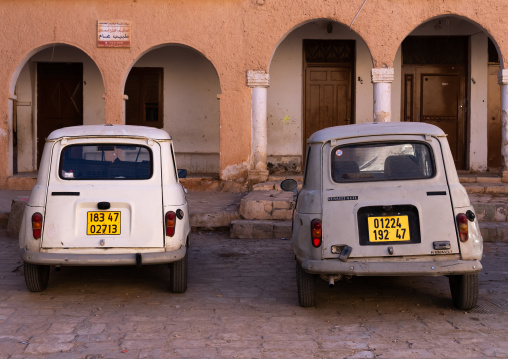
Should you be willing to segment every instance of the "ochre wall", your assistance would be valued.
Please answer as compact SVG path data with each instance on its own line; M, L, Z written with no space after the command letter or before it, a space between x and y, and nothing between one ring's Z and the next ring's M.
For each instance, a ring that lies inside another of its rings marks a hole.
M35 1L5 0L0 3L0 135L0 179L6 179L8 172L9 97L13 95L17 77L24 63L41 49L56 43L72 45L84 51L97 65L102 75L105 88L105 123L123 123L123 86L131 67L144 54L160 44L179 43L192 47L203 54L216 67L221 87L220 108L220 166L223 179L244 180L250 162L251 91L246 85L246 70L267 70L276 47L294 28L316 19L330 19L349 26L365 0L338 1L312 0L113 0L93 0L81 1L61 0ZM487 32L499 47L501 55L508 53L508 36L503 25L508 14L505 0L368 0L352 26L352 30L364 39L373 58L373 67L391 67L402 40L421 23L438 16L457 15L477 24ZM96 48L96 26L98 20L126 20L132 23L132 39L130 48Z

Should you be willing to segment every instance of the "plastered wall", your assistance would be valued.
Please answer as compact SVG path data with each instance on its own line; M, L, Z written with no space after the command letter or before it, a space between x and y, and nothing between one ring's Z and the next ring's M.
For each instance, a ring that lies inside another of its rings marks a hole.
M291 49L291 37L304 36L298 34L303 25L319 20L331 21L342 24L345 29L342 33L362 39L371 58L357 56L357 69L392 67L397 71L398 51L403 39L424 23L428 23L429 31L441 31L443 35L456 33L463 23L474 28L474 34L480 33L491 38L499 51L502 70L504 66L503 54L508 53L508 36L505 23L508 12L505 2L497 0L453 0L441 1L429 0L413 1L385 0L367 1L360 12L365 0L340 1L276 0L195 0L191 1L169 0L136 0L43 1L28 0L0 2L0 114L0 187L4 187L7 179L12 176L12 122L15 110L21 110L25 119L34 112L26 108L14 109L17 82L31 76L30 71L20 76L28 61L43 49L46 57L49 48L54 44L66 44L84 53L96 67L95 73L100 75L103 88L96 88L97 96L104 100L95 100L86 118L87 122L102 119L107 123L123 123L123 88L130 68L147 53L166 44L181 44L194 49L201 54L213 65L220 83L219 164L221 179L243 182L251 165L251 89L246 86L246 72L250 70L270 71L275 89L278 85L277 64L285 46ZM127 48L98 48L96 38L97 20L119 20L130 21L132 25L131 45ZM475 126L482 123L484 114L481 106L471 104L471 137L470 166L482 168L484 153L478 149L484 137L484 130ZM278 121L288 115L298 123L298 106L281 95L282 104L270 102L273 127L269 134L284 128ZM368 74L360 87L357 83L357 122L370 121L372 94L369 88L370 78ZM301 143L287 146L269 137L268 150L278 154L293 154ZM399 100L396 88L400 82L396 72L392 90L392 118L396 119L399 109L393 110ZM428 21L447 16L459 20L451 26L438 28ZM472 61L471 75L481 83L482 75L481 62L478 58L478 66ZM297 125L283 135L288 139L299 138ZM485 46L482 38L472 39L472 47L481 48ZM471 90L471 97L480 98Z

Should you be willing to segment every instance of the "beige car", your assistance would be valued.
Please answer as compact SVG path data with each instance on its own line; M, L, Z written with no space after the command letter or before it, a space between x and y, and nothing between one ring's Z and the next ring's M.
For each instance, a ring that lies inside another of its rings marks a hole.
M171 138L165 131L147 127L116 125L65 127L52 132L46 140L36 184L32 191L23 216L19 239L21 254L24 264L25 281L29 290L35 292L44 290L48 285L50 266L96 266L161 264L166 263L170 265L170 291L180 293L187 289L187 249L190 231L188 207L183 187L179 183Z
M294 191L297 196L293 218L293 232L291 242L297 260L296 267L299 303L304 307L316 305L315 282L317 277L324 278L332 287L337 279L353 276L448 276L453 302L457 308L467 310L476 307L478 295L478 273L482 268L483 241L475 214L465 190L459 181L445 133L437 127L423 123L370 123L327 128L314 133L307 141L306 165L303 187L297 194L295 181L288 179L281 184L284 190Z

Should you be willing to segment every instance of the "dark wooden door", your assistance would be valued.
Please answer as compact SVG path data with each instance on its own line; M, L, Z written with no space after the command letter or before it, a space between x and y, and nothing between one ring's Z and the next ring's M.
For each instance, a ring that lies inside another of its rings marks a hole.
M355 42L351 40L304 40L304 86L303 102L304 106L303 133L303 152L305 156L306 139L313 133L323 128L354 123L353 116L354 91L353 86L355 54Z
M161 128L163 127L163 68L147 68L133 67L126 81L125 93L128 97L126 104L126 124L131 125L147 126Z
M403 93L402 120L407 121L416 121L429 123L438 126L447 134L455 164L458 169L465 169L466 165L466 81L466 67L462 66L402 66L404 84Z
M501 149L502 147L502 133L501 110L501 88L498 83L498 73L500 69L500 63L489 64L488 71L487 111L487 117L488 125L487 127L488 135L487 139L488 143L488 168L500 168L502 161Z
M37 63L37 167L39 165L45 140L52 131L63 127L81 125L83 124L83 67L82 63Z

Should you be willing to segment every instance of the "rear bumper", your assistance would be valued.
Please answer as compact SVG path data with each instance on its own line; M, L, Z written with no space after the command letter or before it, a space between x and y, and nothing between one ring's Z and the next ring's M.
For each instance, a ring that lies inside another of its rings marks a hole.
M136 257L138 253L113 254L106 253L104 254L86 254L64 253L50 253L30 252L25 249L21 249L21 256L23 260L30 263L48 265L75 266L106 266L129 265L137 265ZM184 246L175 251L165 252L139 253L141 257L141 264L159 264L175 262L183 258L186 253L186 247Z
M328 260L303 260L301 264L303 269L307 272L312 274L316 274L368 276L430 276L451 275L477 273L481 271L482 266L479 260L453 260L449 261L403 262L373 262L351 261L343 262L337 259L330 259Z

